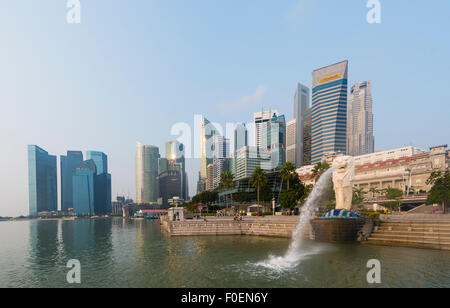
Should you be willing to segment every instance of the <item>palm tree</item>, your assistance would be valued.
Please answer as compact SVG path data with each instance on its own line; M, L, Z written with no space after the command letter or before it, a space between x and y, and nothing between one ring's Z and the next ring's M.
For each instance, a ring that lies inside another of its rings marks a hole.
M372 199L376 198L375 197L375 194L379 193L379 190L375 187L371 187L369 190L370 193L372 193Z
M364 189L365 188L354 188L353 193L352 204L355 205L361 205L364 201L365 197L364 197L366 193Z
M320 162L315 165L313 170L312 171L312 176L315 180L317 183L317 181L324 172L330 168L330 167L329 163L325 162Z
M290 187L289 186L290 180L294 180L296 175L296 169L293 163L291 162L286 162L283 166L280 171L280 176L282 180L281 185L281 191L282 189L283 181L286 180L287 182L287 189L288 191Z
M252 186L257 189L257 201L259 204L260 196L260 192L261 188L268 184L268 180L267 176L264 170L260 168L256 168L253 172L251 176L249 181Z
M219 185L219 187L223 190L228 192L229 189L235 187L234 176L234 174L233 173L229 171L225 171L221 176L221 181ZM225 193L225 200L226 208L228 211L228 195L229 194Z

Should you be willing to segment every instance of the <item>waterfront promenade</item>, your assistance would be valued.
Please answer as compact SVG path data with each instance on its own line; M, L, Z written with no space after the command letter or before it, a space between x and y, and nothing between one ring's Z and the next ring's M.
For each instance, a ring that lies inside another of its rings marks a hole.
M161 218L162 229L172 236L188 236L211 235L243 235L262 236L286 238L291 238L294 230L298 222L299 216L277 216L255 217L245 217L240 221L235 221L233 217L207 217L206 221L202 220L171 221L167 216Z
M381 215L382 220L380 226L375 227L370 237L362 244L367 244L389 246L395 246L432 249L445 250L450 250L450 214L443 215L417 214L410 214L406 215Z
M380 223L375 226L368 240L361 243L373 245L405 247L431 249L444 250L450 250L450 215L417 215L382 215ZM161 218L161 225L163 230L171 236L218 236L237 235L260 236L284 238L291 238L294 230L297 225L299 217L295 216L244 217L242 221L236 221L231 217L207 217L206 221L201 220L172 221L166 216ZM314 239L310 224L305 228L305 238Z

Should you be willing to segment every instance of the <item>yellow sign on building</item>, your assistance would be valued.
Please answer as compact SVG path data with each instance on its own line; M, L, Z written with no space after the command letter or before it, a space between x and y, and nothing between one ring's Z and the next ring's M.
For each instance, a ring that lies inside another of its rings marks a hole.
M332 80L337 79L341 77L341 74L337 74L323 78L319 80L319 83L327 82Z

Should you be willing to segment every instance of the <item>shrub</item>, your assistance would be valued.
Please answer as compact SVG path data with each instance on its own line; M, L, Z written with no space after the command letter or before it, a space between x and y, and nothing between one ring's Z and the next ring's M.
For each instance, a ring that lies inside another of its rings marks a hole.
M380 216L380 212L368 211L363 211L365 212L361 212L359 213L369 219L374 219L378 220Z

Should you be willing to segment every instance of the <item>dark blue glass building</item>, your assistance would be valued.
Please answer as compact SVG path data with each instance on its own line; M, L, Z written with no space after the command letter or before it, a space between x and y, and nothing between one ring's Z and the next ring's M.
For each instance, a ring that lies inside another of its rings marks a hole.
M95 176L94 191L94 211L96 215L110 215L112 212L111 188L111 175L106 173Z
M73 210L74 214L81 215L95 215L95 186L96 166L93 160L88 160L81 163L76 167L74 172L72 181L73 185Z
M83 162L83 153L79 151L68 151L66 156L61 155L60 158L61 182L61 210L67 213L69 208L73 208L73 185L72 181L75 170L77 166Z
M97 175L108 173L108 168L107 155L102 152L94 151L87 151L86 154L86 159L89 160L93 160L95 163L97 170Z
M29 188L29 216L37 216L39 212L48 211L57 211L57 160L56 156L49 155L45 150L35 145L28 145L28 166Z
M111 186L111 176L108 172L107 155L101 152L89 151L86 153L87 160L78 165L73 176L73 193L74 213L78 215L108 215L112 213Z

